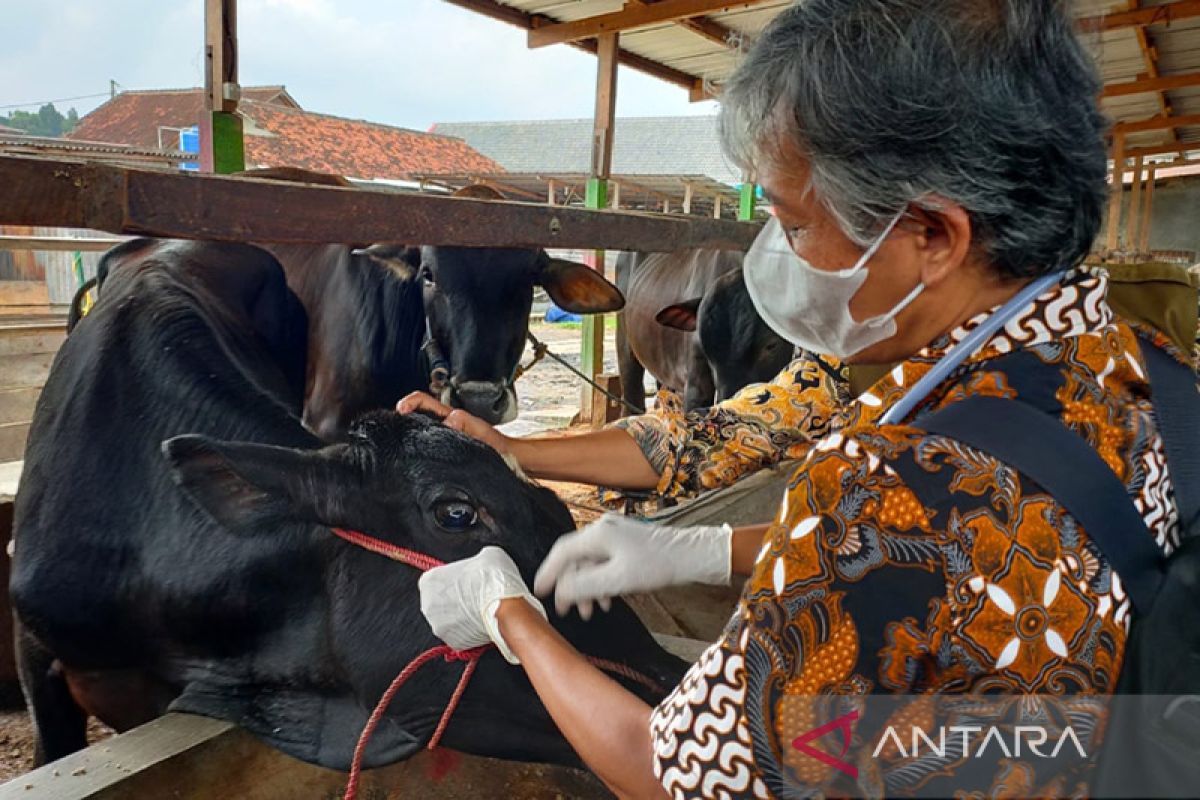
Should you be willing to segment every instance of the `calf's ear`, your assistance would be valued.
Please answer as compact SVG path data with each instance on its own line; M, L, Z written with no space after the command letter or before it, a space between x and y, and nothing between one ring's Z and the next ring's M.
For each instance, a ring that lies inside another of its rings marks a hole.
M558 307L569 312L581 314L591 314L617 311L624 307L625 299L619 289L611 283L599 272L579 263L547 256L543 252L536 282L544 287L551 298Z
M221 442L201 435L182 435L167 440L161 445L174 482L217 522L235 534L251 535L269 532L281 524L305 521L320 522L339 518L337 505L342 493L335 484L339 475L348 468L319 452L241 442Z
M365 247L352 250L350 254L365 256L378 265L388 268L402 280L407 281L414 279L421 264L421 253L420 248L400 243L376 243Z
M658 323L665 326L688 332L694 332L698 326L698 312L701 302L701 298L693 298L693 299L674 304L666 307L659 311L655 318Z

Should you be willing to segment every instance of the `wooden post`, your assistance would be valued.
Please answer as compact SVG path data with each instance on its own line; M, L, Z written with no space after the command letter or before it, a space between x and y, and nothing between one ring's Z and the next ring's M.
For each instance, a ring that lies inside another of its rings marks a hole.
M588 181L585 196L585 206L590 209L604 209L608 203L608 182L611 172L617 77L618 34L612 33L599 35L597 50L597 80L591 167L591 177ZM604 315L587 315L582 326L581 369L585 375L594 379L603 372L605 323ZM593 409L605 403L605 397L586 384L582 391L580 419L588 422L594 419ZM605 270L605 251L596 249L591 257L589 266L603 274Z
M1134 167L1132 189L1127 216L1124 242L1126 251L1136 251L1140 238L1142 182L1144 158L1141 154L1135 158Z
M205 0L205 108L200 121L200 166L203 171L227 174L245 169L243 130L242 119L236 113L240 91L237 74L237 35L236 14L237 0Z
M611 191L610 202L610 209L619 210L620 206L620 184L614 181L610 181L609 186Z
M737 217L739 221L751 221L754 217L756 185L746 177L740 187L739 208Z
M1118 131L1113 137L1113 165L1108 214L1105 248L1106 254L1110 254L1118 250L1123 193L1125 162L1125 149L1124 134Z
M683 205L683 214L691 214L691 206L693 195L693 187L691 183L686 183L685 187Z
M666 214L670 213L670 203L668 198L664 198L662 202L662 213Z
M548 181L547 202L550 205L556 205L556 186L555 181L551 179Z
M1147 254L1151 253L1150 242L1150 236L1152 224L1153 197L1155 188L1156 164L1152 162L1148 165L1144 198L1144 205L1141 216L1140 237L1137 246L1140 253Z
M721 195L714 195L713 216L714 218L718 219L721 217L721 213L722 199Z

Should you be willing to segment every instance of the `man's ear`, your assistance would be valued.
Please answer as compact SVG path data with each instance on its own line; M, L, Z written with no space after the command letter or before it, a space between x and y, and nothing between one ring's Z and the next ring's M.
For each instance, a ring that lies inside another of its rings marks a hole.
M220 442L201 435L181 435L167 440L161 445L174 482L217 522L232 532L241 535L268 533L283 524L301 522L336 524L339 504L352 481L337 479L348 468L321 452L241 442Z
M659 311L655 318L658 323L665 326L688 332L696 332L698 325L698 312L702 298L698 297L668 306Z
M544 287L555 304L565 311L580 314L591 314L617 311L624 307L625 299L620 291L599 272L579 263L550 257L542 253L536 282Z
M913 235L920 266L922 283L932 288L962 267L969 259L971 255L974 232L970 215L961 205L939 197L927 198L923 206L914 206L910 212L912 219L921 228Z
M420 248L400 243L376 243L364 248L353 249L351 255L366 256L374 262L391 270L402 280L407 281L415 279L421 264L421 253Z

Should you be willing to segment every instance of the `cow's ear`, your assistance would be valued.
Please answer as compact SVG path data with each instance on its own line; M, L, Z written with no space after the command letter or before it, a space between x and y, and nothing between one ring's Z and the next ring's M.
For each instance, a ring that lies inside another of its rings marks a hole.
M421 253L420 248L400 243L376 243L363 248L351 250L352 255L359 255L368 257L374 262L391 270L402 280L407 281L414 279L417 275L421 264Z
M579 314L590 314L617 311L624 307L625 299L620 290L597 271L576 262L548 257L543 252L537 280L557 306L566 311Z
M200 507L231 532L244 535L264 533L288 522L317 521L337 516L336 509L321 507L322 497L334 504L340 492L319 493L312 490L317 484L331 487L331 480L339 465L319 452L241 442L221 442L200 435L183 435L166 440L161 448L170 466L171 477Z
M702 298L693 298L693 299L674 304L666 307L659 311L655 318L658 323L667 327L689 332L695 331L698 326L698 313Z

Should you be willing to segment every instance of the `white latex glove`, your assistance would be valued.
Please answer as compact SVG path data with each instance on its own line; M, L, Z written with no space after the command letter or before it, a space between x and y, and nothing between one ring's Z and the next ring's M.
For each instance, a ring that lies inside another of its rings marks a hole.
M732 530L728 525L678 528L657 525L614 514L607 514L579 531L561 536L536 574L534 588L538 595L545 596L554 590L556 611L562 616L575 604L584 620L590 617L594 601L607 608L608 598L626 593L648 591L691 582L721 585L729 585L731 572Z
M545 617L545 611L540 602L530 594L516 566L506 552L497 547L485 547L477 556L434 568L422 574L419 580L420 603L422 612L436 636L455 649L464 650L493 642L509 663L520 663L501 635L495 613L503 599L521 597Z

